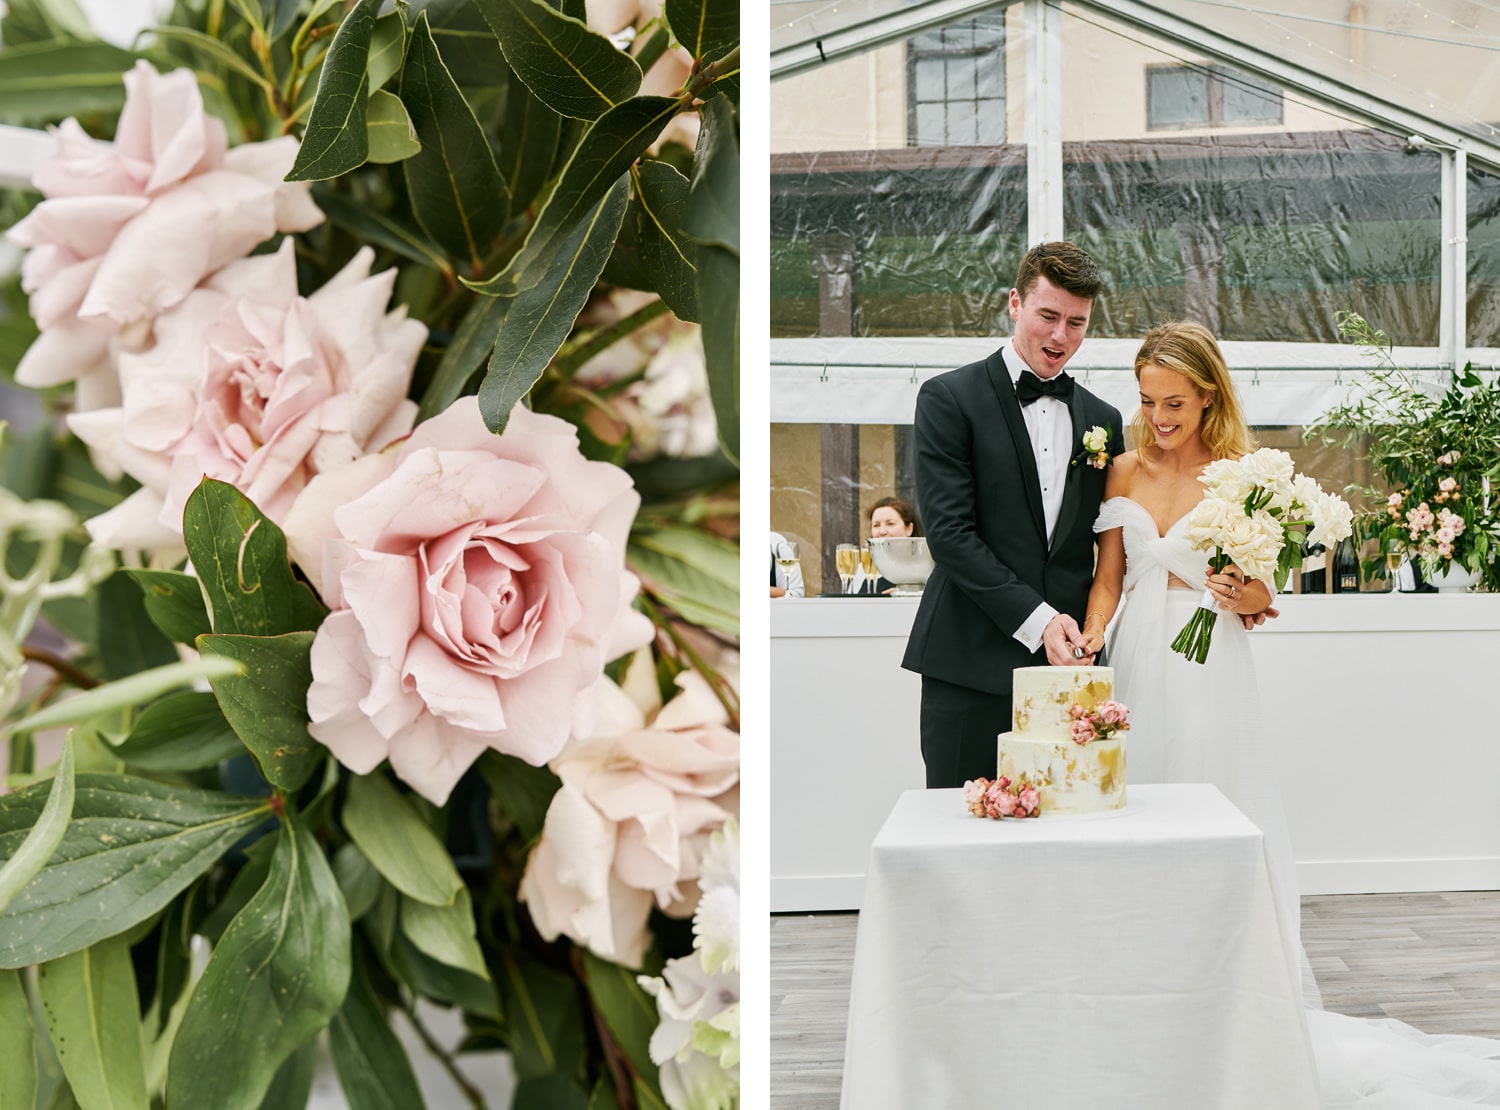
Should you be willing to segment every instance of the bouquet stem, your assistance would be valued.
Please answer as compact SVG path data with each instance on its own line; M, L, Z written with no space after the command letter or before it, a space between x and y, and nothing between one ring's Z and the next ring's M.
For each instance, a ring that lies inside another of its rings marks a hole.
M1205 663L1211 644L1212 635L1219 611L1218 604L1212 592L1206 590L1199 606L1172 642L1172 650L1199 664ZM1219 573L1231 560L1221 549L1216 549L1209 562L1213 573Z

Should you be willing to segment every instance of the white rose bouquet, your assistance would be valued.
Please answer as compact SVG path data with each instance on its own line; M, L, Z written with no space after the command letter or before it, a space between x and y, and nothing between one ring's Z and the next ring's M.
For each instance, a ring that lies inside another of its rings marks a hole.
M1332 547L1352 532L1352 510L1341 498L1323 491L1311 478L1295 473L1292 458L1283 451L1264 448L1236 460L1228 459L1211 462L1200 479L1209 492L1188 516L1186 536L1192 548L1210 552L1209 567L1217 574L1233 563L1249 578L1273 583L1279 592L1300 557L1304 541ZM1213 595L1207 592L1201 604L1171 644L1173 650L1200 664L1206 660L1218 611Z

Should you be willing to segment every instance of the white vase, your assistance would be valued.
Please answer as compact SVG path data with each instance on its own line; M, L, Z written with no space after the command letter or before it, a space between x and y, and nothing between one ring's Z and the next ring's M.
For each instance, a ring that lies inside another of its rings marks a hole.
M1428 580L1441 592L1467 592L1478 583L1481 577L1479 573L1450 562L1446 565L1443 573L1432 577Z

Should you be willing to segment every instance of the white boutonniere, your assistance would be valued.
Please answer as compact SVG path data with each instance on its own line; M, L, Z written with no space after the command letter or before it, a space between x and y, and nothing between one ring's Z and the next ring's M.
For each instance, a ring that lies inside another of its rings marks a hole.
M1085 459L1090 466L1096 469L1103 469L1111 465L1112 461L1107 451L1109 438L1107 429L1101 426L1093 426L1085 432L1082 438L1082 450L1072 461L1075 466L1080 459Z

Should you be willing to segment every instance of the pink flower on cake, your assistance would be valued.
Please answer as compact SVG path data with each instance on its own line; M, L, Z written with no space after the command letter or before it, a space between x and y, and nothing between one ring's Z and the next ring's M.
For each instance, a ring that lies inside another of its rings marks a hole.
M1040 811L1040 793L1025 782L1014 783L1008 777L1002 776L997 780L982 778L966 781L964 789L966 807L973 816L998 820L1009 817L1035 817Z
M1024 786L1017 796L1018 808L1026 810L1028 815L1034 815L1039 809L1040 796L1038 791L1030 786Z
M557 756L571 733L589 733L604 663L651 640L651 622L630 607L639 583L624 567L624 546L640 499L624 470L582 456L575 429L564 421L516 406L503 436L487 431L474 396L423 422L399 445L311 479L284 522L290 551L331 608L312 646L313 682L307 698L312 732L350 770L365 774L389 756L394 772L430 800L441 805L465 769L488 747L539 765Z
M1076 703L1069 707L1068 714L1072 721L1072 739L1081 745L1108 738L1115 733L1129 730L1129 711L1121 702L1107 701L1092 709L1087 709Z
M75 407L81 412L118 402L112 347L117 339L126 349L138 349L148 341L154 317L182 300L206 276L244 255L277 232L308 230L323 220L306 183L288 184L282 180L296 156L297 140L289 137L227 149L224 124L205 114L194 74L186 68L163 75L142 60L124 78L128 94L113 146L91 139L73 119L58 128L58 151L34 174L34 183L46 199L8 233L13 241L31 249L22 267L23 287L31 296L31 311L42 333L20 362L16 377L21 384L42 388L76 381Z
M187 499L205 475L235 485L279 525L311 477L381 449L411 429L417 407L405 397L427 330L399 309L386 311L396 272L369 273L374 252L362 248L338 275L309 297L298 296L293 242L288 238L277 253L244 259L225 268L158 319L155 344L144 352L120 356L121 406L71 415L69 426L100 456L141 482L141 488L116 507L87 523L97 541L117 548L180 551L182 512Z
M671 916L690 917L698 903L700 867L712 835L738 813L739 736L727 728L727 713L699 675L688 671L677 678L680 693L649 718L620 688L604 679L599 685L599 730L587 738L571 740L552 766L564 783L549 805L542 837L528 860L520 892L540 933L549 940L564 934L603 957L630 967L640 966L650 940L648 919L653 904Z
M1072 736L1075 742L1081 745L1086 744L1094 740L1097 734L1092 724L1085 720L1078 720L1072 724Z

